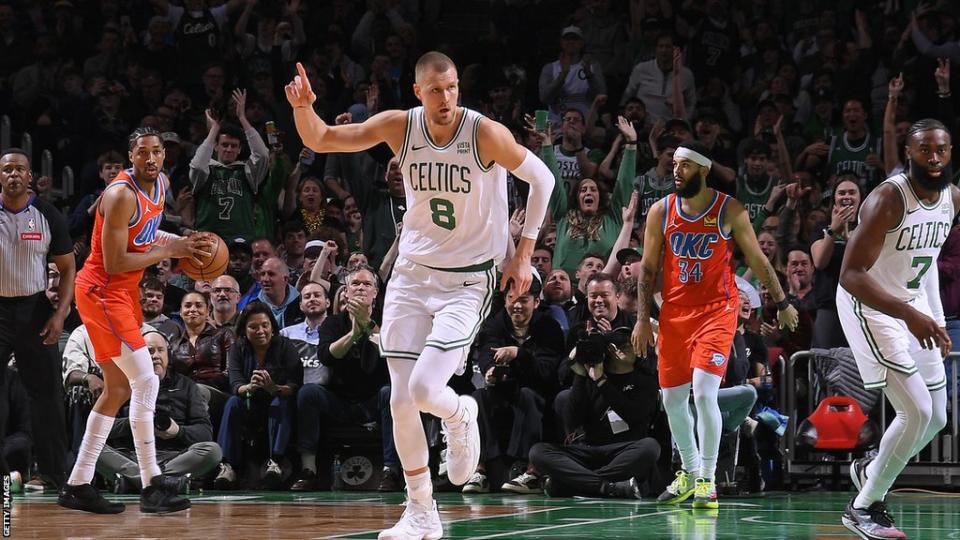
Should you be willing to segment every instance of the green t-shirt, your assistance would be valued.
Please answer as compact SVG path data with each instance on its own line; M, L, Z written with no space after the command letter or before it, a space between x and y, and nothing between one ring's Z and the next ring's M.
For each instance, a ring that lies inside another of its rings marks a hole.
M557 227L557 241L553 259L553 267L563 269L568 272L571 280L575 279L576 270L583 256L589 253L597 253L606 259L609 255L623 225L622 214L622 207L628 203L633 189L637 156L635 148L626 148L619 169L616 183L610 198L609 206L602 217L597 240L591 240L582 236L575 239L571 238L568 217L568 202L553 146L545 146L543 150L543 159L554 174L556 181L550 204L551 214Z
M752 185L748 182L746 173L737 177L736 182L736 199L741 202L748 211L751 222L755 219L767 202L777 179L766 175L766 184L762 188L758 190L756 185Z
M198 230L214 232L226 241L234 238L241 237L249 241L255 236L254 201L254 193L247 181L243 162L239 162L231 166L215 165L211 164L207 180L195 194L196 206L196 225Z

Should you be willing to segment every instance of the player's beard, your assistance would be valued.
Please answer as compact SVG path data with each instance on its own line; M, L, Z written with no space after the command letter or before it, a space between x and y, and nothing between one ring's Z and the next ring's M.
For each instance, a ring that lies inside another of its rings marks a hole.
M686 184L681 187L677 192L678 196L685 199L689 199L695 197L701 190L704 185L698 172L694 177L688 180Z
M940 177L935 177L930 175L927 169L922 166L912 159L910 159L910 176L914 179L925 189L930 191L939 192L946 188L952 182L953 176L953 170L952 166L948 161L940 170Z

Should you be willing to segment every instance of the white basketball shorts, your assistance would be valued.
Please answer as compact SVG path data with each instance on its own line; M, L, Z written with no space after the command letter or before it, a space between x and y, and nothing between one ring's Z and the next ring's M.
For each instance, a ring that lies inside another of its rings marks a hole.
M381 355L387 358L404 358L416 360L425 347L433 347L444 351L457 350L462 351L461 366L465 365L467 353L489 311L496 288L496 270L493 262L462 269L440 270L418 264L401 257L396 262L386 292L380 338Z
M944 364L939 348L924 349L913 334L909 331L905 322L866 306L839 286L836 297L839 319L857 364L858 370L867 389L884 388L886 384L887 370L893 370L907 375L919 373L930 391L946 387ZM932 315L926 296L922 295L912 301L911 305L923 313Z

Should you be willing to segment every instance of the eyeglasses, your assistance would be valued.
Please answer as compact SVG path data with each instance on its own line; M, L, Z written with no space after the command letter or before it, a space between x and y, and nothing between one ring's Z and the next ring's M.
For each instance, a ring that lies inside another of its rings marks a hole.
M214 294L225 293L223 294L231 293L238 294L239 290L231 288L213 288L212 291Z

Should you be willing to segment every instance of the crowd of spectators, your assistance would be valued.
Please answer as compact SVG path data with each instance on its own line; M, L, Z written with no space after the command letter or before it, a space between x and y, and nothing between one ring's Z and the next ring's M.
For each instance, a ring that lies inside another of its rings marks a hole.
M548 492L630 496L659 489L673 453L656 395L656 362L637 361L622 341L584 361L587 337L633 327L637 297L636 279L647 210L673 189L672 151L683 141L698 140L711 151L709 186L737 197L748 209L760 242L802 318L795 333L778 330L774 303L739 259L732 262L743 279L739 348L724 385L739 397L777 408L768 361L804 350L846 347L834 300L843 253L863 199L886 177L905 171L904 136L911 122L929 116L956 127L950 65L960 60L960 10L954 2L781 0L545 0L472 2L485 12L474 31L442 32L455 7L439 0L130 0L0 0L0 109L10 119L15 142L22 132L76 173L76 193L63 193L59 179L35 173L34 191L67 214L78 268L88 255L97 196L126 163L126 136L139 125L162 132L169 178L164 229L213 231L230 243L228 273L211 282L192 282L169 260L150 268L141 286L145 330L162 387L157 419L159 457L166 471L208 478L222 488L243 485L317 490L330 466L331 426L378 424L383 438L381 489L400 489L402 478L391 435L389 375L376 346L384 287L397 254L396 240L406 208L401 170L385 144L357 154L318 154L301 146L282 88L302 61L317 97L315 109L330 124L361 122L382 110L415 107L413 64L428 49L445 51L458 64L460 103L504 124L549 166L558 180L533 261L538 277L529 294L497 300L470 353L472 369L450 385L479 399L482 442L481 468L464 491L500 489L522 493L539 491L544 475L566 478L575 485L548 484ZM104 386L84 330L75 316L68 320L61 346L70 445L75 453L88 411ZM749 407L724 429L755 440L741 448L753 490L777 478L759 465L775 458L777 422ZM954 347L960 347L960 234L955 226L939 261L944 306ZM139 489L126 424L118 423L98 470L119 491ZM5 407L3 456L29 480L22 402ZM509 177L510 224L515 239L521 231L526 185ZM536 110L546 111L546 124L533 122ZM27 488L41 489L45 480L33 478ZM53 265L50 297L57 300Z

